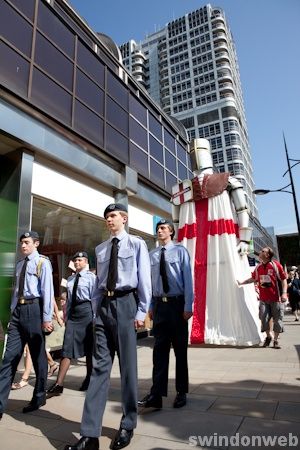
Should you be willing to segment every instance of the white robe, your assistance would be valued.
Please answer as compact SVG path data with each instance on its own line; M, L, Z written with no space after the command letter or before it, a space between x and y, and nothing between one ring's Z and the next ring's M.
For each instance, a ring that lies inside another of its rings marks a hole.
M195 296L194 305L194 314L190 334L190 343L195 344L207 343L205 344L240 346L250 346L259 344L262 340L259 317L259 305L253 283L242 287L238 287L237 280L244 280L252 275L246 254L241 257L237 251L237 237L238 229L233 213L233 209L228 192L225 189L223 193L212 198L183 203L180 208L178 239L189 251L193 267Z

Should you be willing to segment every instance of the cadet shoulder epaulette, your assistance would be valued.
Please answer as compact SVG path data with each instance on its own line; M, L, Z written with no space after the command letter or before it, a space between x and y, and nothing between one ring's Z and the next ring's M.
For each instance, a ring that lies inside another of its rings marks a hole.
M41 258L48 259L49 261L49 257L45 256L46 255L39 254L40 259Z
M42 266L44 262L44 260L48 260L50 259L46 256L41 254L39 254L39 260L37 264L36 271L36 275L39 279L41 275Z

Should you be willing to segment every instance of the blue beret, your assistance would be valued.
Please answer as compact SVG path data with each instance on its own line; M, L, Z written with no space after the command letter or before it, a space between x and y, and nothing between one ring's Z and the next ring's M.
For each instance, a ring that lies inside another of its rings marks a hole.
M24 233L20 236L20 241L21 243L22 239L28 238L30 237L34 239L39 240L39 236L37 232L33 231L28 231Z
M87 252L83 251L79 251L81 252L76 252L73 257L72 259L73 261L77 258L83 258L83 257L88 259L88 255Z
M128 212L126 207L123 204L117 203L116 204L112 204L108 205L104 211L104 218L106 218L106 215L111 212L116 211Z
M156 232L158 231L158 227L161 225L169 225L169 226L172 230L173 232L171 236L173 238L175 234L175 230L173 222L167 219L161 219L156 225Z

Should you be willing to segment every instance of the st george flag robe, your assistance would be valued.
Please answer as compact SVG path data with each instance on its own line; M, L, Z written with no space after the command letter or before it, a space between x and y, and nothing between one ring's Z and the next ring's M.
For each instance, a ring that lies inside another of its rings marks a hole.
M252 275L246 254L241 257L237 251L237 240L238 228L228 192L225 190L219 195L213 197L182 203L180 207L178 242L186 246L189 251L193 267L195 296L194 303L194 312L190 334L190 344L205 344L240 346L251 346L259 344L262 340L259 317L259 305L253 283L239 288L236 280L244 280Z

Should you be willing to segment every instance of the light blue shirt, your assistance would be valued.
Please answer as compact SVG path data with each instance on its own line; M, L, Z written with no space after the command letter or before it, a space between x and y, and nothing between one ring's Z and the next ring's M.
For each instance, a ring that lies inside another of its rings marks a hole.
M79 272L80 274L78 285L76 291L76 299L78 303L82 302L91 301L94 287L96 279L96 275L92 272L88 270L84 269ZM67 280L67 318L70 312L72 300L72 293L76 276L76 273L70 276Z
M52 268L50 260L40 255L37 250L32 253L33 254L28 255L28 261L25 276L23 296L25 299L29 299L37 297L41 297L43 300L43 322L52 321L54 292L53 283ZM16 270L16 282L11 303L11 312L15 309L18 300L19 278L25 259L23 259L17 263ZM40 268L40 274L38 268L38 264L41 257L43 261Z
M127 290L136 289L138 300L138 307L136 316L136 320L144 320L150 304L151 298L151 282L150 263L148 251L145 241L137 236L129 235L124 229L122 232L97 246L95 250L97 263L97 279L92 301L97 302L102 299L103 293L106 289L107 279L112 245L111 240L115 237L119 238L118 249L118 279L116 285L116 290Z
M194 298L193 289L193 284L189 254L185 247L179 244L174 244L172 240L164 246L165 252L166 270L170 289L168 293L165 293L163 289L162 279L160 273L160 259L162 246L160 246L150 252L151 270L152 283L153 289L152 293L153 297L162 297L165 296L170 297L183 295L185 299L185 311L191 312ZM152 300L150 309L153 309L154 298Z

